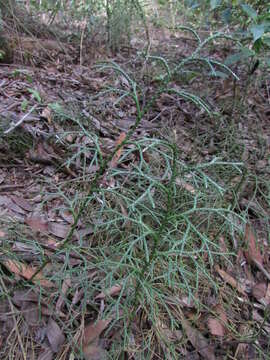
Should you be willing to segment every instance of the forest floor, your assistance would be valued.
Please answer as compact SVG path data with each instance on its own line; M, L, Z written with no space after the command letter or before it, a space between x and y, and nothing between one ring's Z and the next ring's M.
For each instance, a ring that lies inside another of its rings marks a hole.
M14 64L0 64L1 163L0 176L0 258L1 262L0 341L1 359L183 359L268 359L270 351L270 239L269 235L270 175L270 78L261 65L251 74L247 64L233 63L232 69L239 79L235 79L226 70L218 68L214 74L196 61L171 77L164 87L159 76L175 66L196 51L197 41L184 31L174 34L157 28L152 33L151 58L147 60L139 53L145 45L140 38L134 40L132 46L120 49L115 56L109 56L104 46L88 48L81 56L82 65L78 65L78 51L66 46L64 50L38 40L42 47L28 48L27 59L23 47ZM230 40L213 40L202 49L201 56L223 62L237 50ZM130 130L139 117L137 129Z

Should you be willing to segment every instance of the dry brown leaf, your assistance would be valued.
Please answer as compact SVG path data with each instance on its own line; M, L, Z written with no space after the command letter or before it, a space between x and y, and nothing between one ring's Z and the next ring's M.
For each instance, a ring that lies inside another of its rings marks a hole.
M219 243L220 251L225 254L228 253L227 245L226 244L225 240L223 236L222 235L219 239Z
M27 211L32 211L32 207L30 203L26 200L23 198L18 196L12 195L11 198L18 206Z
M24 278L28 280L30 280L37 270L37 268L24 264L18 261L12 260L3 260L2 262L9 271ZM33 280L34 283L38 283L43 286L46 287L51 288L49 287L54 287L54 284L50 281L44 278L43 274L41 272L37 274Z
M267 287L266 283L262 282L255 284L252 289L252 294L256 299L256 300L260 301L261 299L265 297L266 293Z
M215 266L215 269L221 277L226 283L228 283L240 293L245 296L246 296L245 287L237 282L234 278L223 270L221 269L217 266Z
M98 339L101 334L108 326L112 320L111 317L110 319L104 320L99 320L86 326L84 330L83 341L83 348L94 342L94 341Z
M25 309L25 307L29 307L25 304L30 303L34 305L37 304L38 318L40 317L40 313L43 315L50 316L52 315L54 310L52 309L48 309L47 305L44 301L40 301L40 295L31 290L32 291L26 290L16 290L12 298L12 301L16 306L22 308L20 309ZM59 312L58 316L65 317L65 316L66 315L60 312Z
M33 290L16 290L13 295L12 300L15 305L21 307L23 302L31 302L38 303L40 300L40 296Z
M40 217L36 217L32 216L34 217L29 217L25 219L25 223L32 228L32 230L40 232L48 232L48 222L46 221Z
M125 218L125 219L122 226L127 230L129 230L132 224L130 220L128 220L128 212L125 206L120 199L118 202L120 206L121 210L122 213Z
M214 312L215 310L217 314L223 323L226 324L227 322L227 316L225 311L222 305L221 304L217 304L214 309Z
M38 360L52 360L54 359L54 355L51 349L49 348L47 348L39 355Z
M187 183L181 179L180 178L176 178L175 181L176 184L182 187L186 190L192 194L196 193L196 192L195 188L191 185Z
M25 301L24 303L23 301L21 308L21 312L25 319L27 324L30 326L36 326L40 324L40 311L39 306L35 303L27 301Z
M68 276L68 278L64 279L62 286L61 292L56 304L56 308L57 312L60 312L64 303L65 299L65 297L69 288L71 287L71 280Z
M246 253L247 260L251 261L255 262L254 261L262 265L263 263L263 258L260 251L259 247L256 243L256 238L253 230L249 224L246 224L245 235L245 240L248 246L248 250Z
M223 337L225 334L225 329L223 325L218 319L211 317L210 317L207 322L207 324L211 334L215 336Z
M106 351L99 346L99 338L101 334L108 326L112 320L113 319L108 319L106 320L99 320L86 326L84 330L82 347L85 359L88 360L104 360L108 357Z
M52 122L52 112L51 108L47 107L45 108L44 108L42 112L41 117L47 120L50 125Z
M84 351L84 356L85 360L104 360L108 359L108 356L106 351L100 346L96 345L94 345L87 347Z
M122 146L116 153L113 157L111 161L110 166L112 168L116 167L118 161L121 156L123 150ZM122 132L116 142L116 147L117 147L125 140L126 136L127 135L123 132Z
M72 225L74 222L74 217L71 212L67 210L64 210L60 212L60 215L63 219L64 220L70 224Z
M195 303L194 301L191 297L185 296L180 297L182 298L177 298L177 302L179 302L179 304L183 307L191 308L195 307Z
M11 198L9 198L6 204L6 206L8 209L13 211L19 214L24 215L25 215L25 210L21 207L16 204Z
M65 341L65 337L62 332L62 331L56 322L51 318L50 318L48 322L48 324L46 328L46 335L48 339L50 345L53 352L57 353L62 345L63 345Z
M247 343L242 343L238 344L233 358L236 359L250 360L251 359L249 353L248 355L249 344Z
M92 226L88 226L88 227L81 229L75 231L74 234L78 240L79 241L84 238L94 233L94 228Z
M245 236L245 241L247 242L248 246L248 251L244 253L246 257L249 262L253 262L256 266L267 278L270 282L270 275L268 271L264 268L263 263L263 257L260 251L259 247L256 243L256 238L254 232L251 228L249 224L246 225Z
M253 309L252 312L252 319L260 324L265 332L269 334L270 334L270 325L269 323L265 321L265 317L261 316L258 312L257 310Z
M118 294L121 290L122 289L122 285L118 284L115 285L110 288L111 289L106 290L103 292L102 292L95 297L95 299L105 299L107 295L108 296L114 296Z
M159 319L158 318L155 325L158 330L159 334L160 333L162 340L164 340L167 342L169 342L180 341L183 336L183 335L182 331L178 330L172 330L168 327L166 323L164 323Z
M48 224L48 228L49 232L59 238L65 239L70 229L70 225L62 224L54 222L49 222Z
M0 170L0 183L1 185L4 181L7 175L4 171Z
M219 304L214 307L216 308L212 309L216 312L217 316L218 317L209 317L208 322L208 327L210 331L211 334L215 336L219 336L221 337L225 335L226 331L225 325L223 325L227 323L227 317L223 307Z
M72 305L74 305L78 304L78 303L82 298L84 295L84 289L79 289L77 288L73 297L72 301Z
M186 319L182 316L181 323L184 329L189 340L198 353L204 358L202 359L210 360L214 360L216 359L213 348L209 345L207 339L196 329L192 327Z
M265 295L265 301L268 306L270 303L270 283L268 283L267 288Z

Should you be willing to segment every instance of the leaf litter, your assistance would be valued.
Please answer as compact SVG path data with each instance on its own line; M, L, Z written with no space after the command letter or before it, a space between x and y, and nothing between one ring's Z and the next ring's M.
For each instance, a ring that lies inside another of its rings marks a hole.
M61 196L57 205L51 200L46 200L39 189L32 182L37 177L47 193L53 193L66 180L71 181L80 176L85 189L91 178L100 168L91 161L93 155L89 142L55 121L55 114L49 103L59 103L63 108L69 103L91 104L80 109L102 140L102 155L110 154L112 149L126 139L126 133L134 122L135 112L133 104L126 102L127 109L114 107L108 110L104 101L93 103L88 95L89 91L95 93L103 88L105 83L111 85L103 73L91 72L90 68L68 64L64 70L54 64L48 64L37 72L29 67L27 76L32 77L40 94L22 90L30 87L23 73L16 79L11 81L9 66L2 66L0 76L2 81L1 106L5 120L12 118L15 125L23 118L22 124L12 130L11 135L20 130L23 136L29 136L36 141L22 156L18 156L11 173L8 166L0 170L0 213L30 227L26 237L34 236L44 255L50 256L58 271L65 271L66 260L69 259L69 276L61 279L50 275L50 280L44 275L50 267L44 269L32 280L40 262L28 240L23 243L24 230L19 229L14 240L10 238L9 231L1 224L0 238L2 246L12 242L11 249L18 258L6 259L4 249L0 251L4 281L11 286L20 284L31 285L35 293L24 290L21 294L15 291L11 301L16 307L16 316L22 315L23 319L36 334L30 339L42 348L38 359L57 359L68 342L68 335L83 324L86 317L93 319L98 314L97 305L104 311L112 299L116 302L122 289L121 283L108 287L95 287L95 280L106 276L101 269L96 269L90 260L97 255L85 253L85 248L99 243L98 222L90 219L89 223L81 222L73 239L74 243L83 245L80 251L57 253L58 243L67 236L74 219L70 212L60 212L67 207ZM247 264L233 263L233 272L226 263L216 264L212 270L217 280L221 296L226 305L222 307L217 299L214 305L210 304L208 314L200 308L188 296L177 300L183 312L178 330L172 328L158 318L155 325L169 344L183 341L184 332L188 340L187 346L178 346L178 357L191 358L195 352L205 359L219 358L219 350L223 356L226 351L226 338L237 344L238 339L227 325L229 320L241 334L240 322L244 323L246 333L259 330L260 326L269 334L269 325L263 316L270 302L269 265L267 261L268 247L256 237L256 227L250 222L245 229L243 250ZM148 119L144 119L133 140L138 141L144 136L153 136L160 132L164 124L178 133L178 144L181 149L180 159L193 162L211 160L210 149L198 149L198 145L194 142L192 118L199 116L186 104L180 103L170 96L163 96ZM83 330L82 349L86 359L107 359L107 351L119 329L113 329L109 339L102 339L113 319L89 321ZM0 317L0 334L3 347L9 329L13 329L14 321L10 321L10 304L2 302L3 313ZM155 332L145 312L139 309L133 325L141 329L144 334ZM88 261L95 276L88 272L88 280L94 287L95 291L88 295L85 280L75 273L74 269ZM241 125L247 152L254 153L252 121ZM187 196L200 195L197 185L180 178L176 182ZM238 356L242 350L247 359L252 359L252 345L239 343L236 347L232 346L230 356ZM82 143L87 149L83 155L71 161L65 147L68 142L74 148ZM240 204L251 213L251 219L256 219L253 212L261 208L244 192ZM202 303L218 295L208 294L210 286L209 282L197 295ZM111 168L117 168L122 155L128 145L118 150L111 162ZM202 117L196 131L206 134L209 129L216 133ZM34 107L33 112L24 118L20 106L26 98L30 109ZM249 301L254 310L247 309L255 324L251 325L245 319L245 305ZM137 351L142 335L133 332L131 341ZM118 184L105 176L103 185L108 189L113 188ZM119 199L121 211L126 218L130 215L126 205ZM228 253L227 239L219 238L223 253ZM237 276L241 271L242 277L250 278L251 289ZM263 333L257 342L262 348L267 347ZM145 162L151 165L151 156L147 152L143 154ZM120 78L124 88L130 89L125 78ZM176 303L167 297L167 305L173 308ZM168 120L177 116L178 124L170 124ZM36 110L35 102L39 97L43 102ZM7 101L14 107L10 111L4 107ZM85 295L87 294L87 305L82 312ZM225 99L229 97L230 87L225 90ZM196 310L199 319L206 318L205 323L196 320ZM5 162L7 166L11 155L11 150ZM180 39L169 39L178 45ZM65 194L74 191L70 185ZM152 122L157 115L161 122ZM223 136L218 130L214 137ZM250 167L255 167L256 160L250 163ZM137 158L127 160L136 164ZM125 229L131 228L129 219ZM27 251L32 261L24 256ZM99 116L104 111L106 119ZM158 350L153 340L154 352ZM242 242L237 238L236 247ZM49 245L55 251L48 252ZM21 327L22 337L26 329ZM101 111L92 111L95 106ZM7 129L12 125L8 120ZM137 352L131 351L133 358ZM68 327L73 320L75 325ZM163 37L157 30L156 35ZM38 196L37 204L33 199ZM150 85L147 91L153 91ZM220 99L224 95L220 90ZM62 102L63 95L67 102ZM77 263L71 261L73 256ZM177 111L180 105L182 112ZM104 249L104 257L108 256ZM129 292L124 296L129 297ZM230 297L235 303L230 302Z

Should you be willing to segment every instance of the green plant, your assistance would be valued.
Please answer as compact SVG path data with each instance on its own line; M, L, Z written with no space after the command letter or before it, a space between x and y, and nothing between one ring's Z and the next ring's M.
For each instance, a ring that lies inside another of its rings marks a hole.
M245 43L251 40L253 48L257 53L265 46L270 47L270 39L269 35L270 29L270 11L268 2L252 1L243 2L238 0L230 1L210 0L212 1L190 1L186 4L197 12L206 13L206 16L212 16L212 21L219 18L229 26L236 27L237 36ZM235 29L231 30L235 33Z
M233 174L242 174L241 163L228 163L214 158L211 162L190 166L179 160L179 150L173 138L168 141L152 138L144 138L133 140L134 132L160 95L166 92L185 99L202 108L211 116L211 110L205 102L193 94L183 90L171 88L170 82L174 74L180 71L191 62L202 61L212 69L219 63L201 58L199 51L216 37L201 41L196 33L200 45L192 56L171 69L164 58L159 59L164 67L165 73L160 75L160 86L143 107L140 100L142 90L129 74L115 63L104 63L99 66L103 72L113 70L115 74L125 79L125 88L110 87L101 96L113 93L118 95L118 102L131 98L136 106L137 114L136 120L123 141L105 158L101 152L98 137L93 134L76 118L71 119L80 133L91 140L91 164L98 167L96 174L84 179L88 185L87 193L82 196L80 187L70 199L65 190L70 187L70 183L64 183L49 194L51 198L62 196L65 201L65 208L69 210L75 219L65 238L50 257L44 255L38 257L40 266L30 280L35 281L37 275L50 263L55 269L48 275L51 281L61 284L68 271L72 271L72 279L84 289L83 314L87 307L87 299L93 299L97 293L121 284L121 290L117 298L108 296L102 318L113 318L112 326L121 323L120 342L114 344L112 351L114 358L122 358L126 348L132 346L130 342L134 332L133 324L140 326L144 333L138 352L144 358L149 358L152 351L150 344L154 337L163 338L162 328L158 325L165 319L166 326L173 331L180 327L181 321L175 314L174 299L185 295L197 302L201 301L195 295L203 285L211 283L216 290L218 286L211 275L211 269L218 258L228 261L231 255L222 253L217 241L220 236L230 237L231 232L242 232L238 223L244 222L244 218L234 212L235 204L225 199L228 184ZM72 241L78 222L83 219L85 224L94 227L94 234L90 242L83 239L76 243ZM154 350L162 357L178 356L177 345L166 343L166 348ZM82 264L74 270L69 269L69 256L71 252L76 253ZM116 167L110 167L111 161L119 149L124 149ZM59 106L54 108L64 120L71 118ZM149 332L147 323L136 318L138 314L153 324ZM88 278L93 268L96 272L95 279L90 284ZM57 267L59 257L65 259L64 264ZM72 157L65 165L71 164L76 159ZM83 154L84 144L77 152ZM67 334L71 329L71 321L66 330ZM105 184L108 180L115 185L109 186ZM71 306L67 300L67 309ZM123 164L129 164L128 168Z
M108 43L112 50L114 51L118 50L120 44L127 42L129 43L132 37L134 24L134 20L140 20L144 27L146 35L146 39L149 44L149 38L148 27L143 6L144 2L139 0L106 0L106 11L107 31Z
M41 103L42 101L41 97L39 93L36 89L28 88L29 93L31 93L34 99L37 100L38 103Z
M267 10L267 8L259 14L254 9L251 5L245 4L240 4L243 11L247 16L247 26L248 32L252 35L253 41L253 46L254 50L258 53L263 47L263 46L270 47L270 9Z

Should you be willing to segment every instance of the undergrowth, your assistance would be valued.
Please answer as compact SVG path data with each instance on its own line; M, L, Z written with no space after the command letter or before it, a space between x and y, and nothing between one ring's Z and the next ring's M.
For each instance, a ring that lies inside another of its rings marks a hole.
M50 255L50 267L45 269L46 277L58 286L58 291L51 295L50 306L53 310L64 280L70 278L77 289L83 289L83 297L77 311L91 317L96 316L113 319L111 326L119 327L122 341L117 350L120 359L123 351L131 346L130 341L138 317L154 324L162 320L172 331L180 328L181 320L174 317L179 298L186 296L199 303L201 287L210 286L218 290L218 285L212 275L214 265L229 260L232 254L222 253L219 247L219 238L223 237L230 243L232 236L241 236L243 231L241 225L245 219L233 212L231 205L225 201L224 195L229 185L223 182L218 173L218 168L226 166L228 172L238 175L242 173L241 165L236 163L226 164L218 160L192 167L187 166L178 160L178 151L175 146L158 139L142 139L135 143L131 141L125 147L117 168L108 170L106 178L114 186L101 188L96 192L82 199L82 192L75 195L75 200L66 202L66 208L75 213L80 203L87 199L81 217L87 226L93 226L93 234L87 239L66 243L65 247ZM12 251L16 234L20 234L20 241L37 265L45 257L42 245L30 236L23 227L9 224L11 237L5 241L4 250L5 255L14 260L22 261L23 252ZM151 352L159 352L158 349L150 349L151 337L159 337L160 328L148 329L142 320L144 336L140 345L141 358L151 358ZM116 285L123 286L117 298L108 296L105 309L101 314L97 303L93 300L97 294ZM71 316L68 323L63 324L67 335L73 333L75 319ZM70 264L71 253L82 262L76 268ZM65 300L65 306L70 314L75 311L67 296ZM167 350L176 356L178 350L171 345ZM40 301L48 295L40 288ZM124 164L132 158L136 159L126 169ZM63 192L60 188L57 194L60 197ZM22 286L32 287L28 282ZM116 349L112 350L114 360ZM143 160L146 153L148 161Z
M73 222L65 239L48 256L41 242L36 239L25 225L8 222L9 233L2 245L2 256L6 259L28 262L27 253L31 252L31 262L39 268L30 280L35 281L41 272L58 288L49 294L40 284L39 293L39 302L45 301L53 312L64 281L71 279L70 291L64 296L65 311L68 315L64 321L59 314L54 314L69 339L69 350L78 353L79 345L73 342L79 326L79 320L112 319L104 335L108 337L114 327L118 334L110 348L111 359L124 358L125 352L134 352L139 359L150 359L157 355L161 358L180 358L180 348L186 340L167 342L164 330L177 331L181 328L181 305L178 300L185 297L203 307L200 294L212 289L217 292L220 286L212 272L216 264L233 261L234 250L233 238L242 238L245 215L239 210L237 197L246 174L243 164L238 162L227 162L215 157L209 162L189 165L180 160L177 139L172 137L170 141L147 137L133 139L134 132L147 112L162 93L171 93L190 101L210 115L212 111L205 102L195 95L184 90L172 88L169 84L174 74L191 62L202 62L214 73L216 65L236 77L225 65L199 55L200 50L212 40L224 36L220 33L203 41L195 34L199 46L190 58L183 60L172 71L164 58L158 58L166 72L160 75L161 86L145 106L141 106L139 85L116 63L101 65L102 71L113 71L125 79L126 89L110 88L107 93L116 93L121 101L129 97L134 101L137 112L136 121L124 138L106 158L101 151L98 137L79 121L60 112L61 116L76 125L78 133L90 139L86 150L92 154L91 161L84 166L97 166L95 175L87 175L86 170L82 178L56 185L49 183L51 192L47 197L48 202L55 197L64 199L65 208L73 215ZM106 303L94 300L97 294L120 284L121 289L117 297L106 295ZM75 238L76 229L79 222L93 229L92 235ZM75 159L86 151L83 143L65 165L69 166ZM21 280L13 289L22 287L34 290L38 285ZM14 243L18 235L27 252L14 251ZM1 268L1 276L12 284L17 280ZM70 300L75 291L83 294L76 305ZM219 246L221 237L225 241L230 252L224 253ZM112 165L113 159L121 152L116 164ZM2 297L11 296L2 288ZM232 189L231 182L232 178L237 180ZM77 265L71 264L76 257ZM60 136L66 137L68 131ZM22 326L18 319L18 327Z

